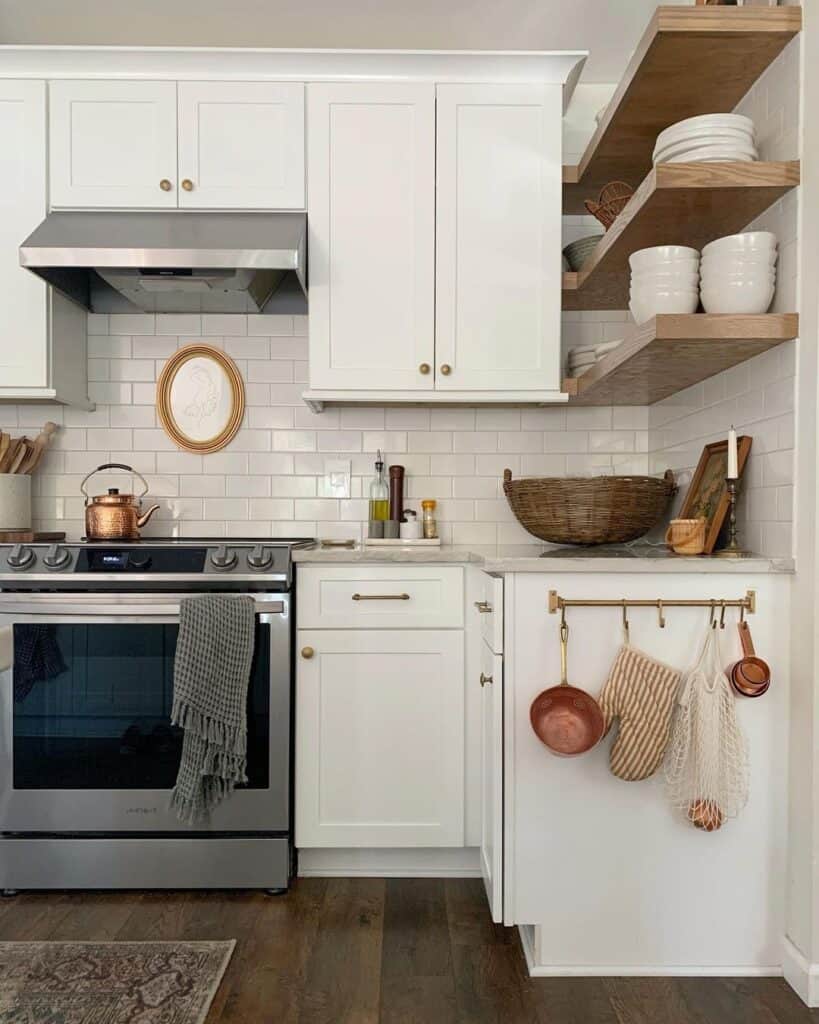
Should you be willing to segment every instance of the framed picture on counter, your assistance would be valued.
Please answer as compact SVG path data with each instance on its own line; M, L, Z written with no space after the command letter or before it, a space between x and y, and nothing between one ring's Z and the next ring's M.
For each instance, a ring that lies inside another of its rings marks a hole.
M728 440L723 440L705 446L679 514L680 518L703 518L707 520L704 554L712 554L729 508L729 498L726 482L728 463ZM743 434L737 439L738 455L738 476L741 480L752 444L752 437Z
M174 442L183 450L205 454L225 448L239 430L244 416L245 400L244 383L235 362L221 350L202 344L191 344L177 351L164 366L157 387L157 407L162 426Z

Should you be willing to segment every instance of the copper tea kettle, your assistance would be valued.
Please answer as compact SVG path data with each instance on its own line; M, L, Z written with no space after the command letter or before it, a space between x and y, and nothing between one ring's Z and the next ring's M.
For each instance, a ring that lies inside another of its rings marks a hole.
M147 523L151 516L160 506L156 503L144 513L141 513L141 498L148 492L148 485L144 478L130 466L117 463L107 463L99 466L85 477L81 483L80 488L85 498L85 521L86 539L91 540L112 540L135 541L139 540L139 529ZM122 494L115 488L110 488L106 494L90 497L84 485L94 474L110 469L119 469L135 475L142 483L143 489L140 495Z

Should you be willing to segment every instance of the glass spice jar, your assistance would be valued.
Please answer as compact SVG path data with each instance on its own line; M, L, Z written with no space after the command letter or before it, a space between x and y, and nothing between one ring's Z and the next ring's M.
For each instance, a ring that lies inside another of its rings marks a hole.
M436 501L431 499L426 499L421 502L423 513L422 512L423 533L424 539L435 539L438 537L437 526L437 522L435 517Z

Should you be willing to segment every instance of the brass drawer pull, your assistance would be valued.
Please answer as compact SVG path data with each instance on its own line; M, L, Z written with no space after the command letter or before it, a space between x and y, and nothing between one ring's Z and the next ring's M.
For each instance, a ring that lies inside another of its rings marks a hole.
M480 684L483 688L486 683L493 684L493 676L487 676L482 673L480 675Z
M492 613L492 607L490 603L486 601L475 601L474 604L477 610L481 613Z
M393 595L364 595L357 593L352 595L352 601L376 601L380 600L393 601L406 601L410 600L410 594L404 593Z
M309 660L313 657L315 653L313 648L309 646L305 646L301 651L302 657Z

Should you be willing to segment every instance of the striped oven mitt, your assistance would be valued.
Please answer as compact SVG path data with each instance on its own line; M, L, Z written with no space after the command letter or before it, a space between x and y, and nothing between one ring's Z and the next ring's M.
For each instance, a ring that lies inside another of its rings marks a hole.
M613 774L624 781L638 781L650 777L660 765L669 739L674 699L680 683L682 673L657 661L625 643L620 649L598 700L603 714L607 734L615 718L619 718L619 731L610 751L610 766Z

